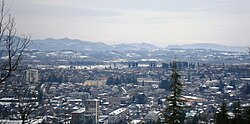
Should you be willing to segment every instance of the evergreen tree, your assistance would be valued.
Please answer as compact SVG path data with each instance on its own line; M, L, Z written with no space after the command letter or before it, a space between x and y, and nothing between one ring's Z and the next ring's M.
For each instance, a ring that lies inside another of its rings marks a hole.
M173 93L167 99L167 108L165 110L165 119L166 123L171 124L178 124L182 123L183 119L183 109L184 101L181 99L182 95L182 84L179 79L180 79L181 76L179 75L177 67L176 62L173 62L172 67L171 82L172 80L170 87L170 91Z
M244 109L244 115L245 123L248 124L250 123L250 106L248 106L248 107Z
M250 94L250 84L248 83L244 86L243 91L243 93L246 94Z
M236 124L240 124L241 118L242 118L241 115L241 109L240 100L239 99L234 101L233 110L234 116L233 123Z
M117 85L121 84L121 79L118 77L116 77L115 82L114 81L115 85Z
M109 85L114 85L114 78L113 77L109 77L107 80L106 84Z
M165 90L169 91L170 87L170 83L169 80L162 80L159 85L159 88L165 89Z
M227 105L225 100L224 99L220 107L220 111L221 112L217 113L216 117L215 121L216 119L216 124L226 124L228 121L228 116L227 111L228 113L227 109Z
M156 120L156 124L161 124L161 120L158 116L157 122Z

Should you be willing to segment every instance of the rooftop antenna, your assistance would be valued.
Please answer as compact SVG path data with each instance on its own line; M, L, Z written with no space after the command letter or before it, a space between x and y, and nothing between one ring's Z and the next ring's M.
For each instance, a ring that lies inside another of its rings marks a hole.
M248 46L247 51L250 56L250 46Z
M174 62L177 62L177 57L175 52L174 58Z

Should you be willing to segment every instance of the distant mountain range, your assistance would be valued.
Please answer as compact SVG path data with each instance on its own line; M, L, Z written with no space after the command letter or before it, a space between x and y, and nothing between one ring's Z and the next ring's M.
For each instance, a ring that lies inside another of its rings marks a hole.
M126 51L141 50L148 50L146 51L150 50L153 50L160 49L160 48L152 44L146 43L131 43L127 44L129 43L125 44L127 43L121 43L123 44L119 44L113 45L114 49L114 50L121 51Z
M150 50L169 49L210 49L224 51L246 51L246 47L234 47L222 45L215 44L201 43L197 44L181 45L170 45L164 48L160 48L152 44L146 43L124 43L112 45L110 45L100 42L96 42L84 41L76 39L63 38L59 39L47 38L46 39L38 40L32 40L32 43L29 48L32 49L47 51L67 50L84 51L132 51L137 50L135 51L142 50L140 51L146 50Z
M99 42L95 42L83 41L76 39L63 38L59 39L45 38L47 39L39 40L33 40L31 45L30 48L33 49L48 51L65 50L74 50L78 51L91 50L103 51L107 51L113 48L112 46Z
M229 46L216 44L208 43L198 43L194 44L180 45L170 45L165 48L170 49L209 49L221 51L234 51L245 52L247 49L247 45L246 47L240 46Z
M133 43L129 44L121 43L123 44L110 45L100 42L95 42L83 41L76 39L63 38L59 39L45 38L47 39L37 40L33 40L31 45L30 48L31 49L42 50L47 51L66 50L86 51L92 51L90 50L99 51L114 51L112 50L119 51L123 51L142 50L150 50L159 49L159 48L152 44L144 43Z

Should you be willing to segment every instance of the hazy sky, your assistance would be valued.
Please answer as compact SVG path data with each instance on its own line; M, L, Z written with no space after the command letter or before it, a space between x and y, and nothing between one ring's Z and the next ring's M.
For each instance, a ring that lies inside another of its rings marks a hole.
M11 14L15 17L18 32L32 35L32 39L53 38L61 38L66 37L92 41L100 41L111 44L123 42L144 42L153 43L159 46L165 46L169 44L209 43L216 43L228 45L250 45L250 0L6 0L6 4L11 10Z

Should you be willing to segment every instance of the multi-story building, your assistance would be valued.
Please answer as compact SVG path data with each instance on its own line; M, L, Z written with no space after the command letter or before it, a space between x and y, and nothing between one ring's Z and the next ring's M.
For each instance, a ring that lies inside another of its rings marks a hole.
M77 110L71 113L72 117L71 122L71 124L81 124L85 122L84 113L85 112L85 108L83 108L78 110Z
M86 80L83 85L86 86L101 86L106 85L106 80Z
M71 124L98 124L99 120L99 111L100 101L97 99L87 99L85 102L85 108L80 109L71 113L72 117L71 122Z
M120 108L116 110L115 110L109 114L108 121L109 124L116 124L120 122L120 121L124 121L125 120L127 115L128 115L129 110L126 108Z
M36 69L30 69L26 70L26 81L29 82L35 83L38 82L39 78L38 74L38 70Z
M86 109L86 112L84 114L86 120L85 121L86 123L91 124L98 124L99 116L99 111L100 101L97 99L89 99L85 101L86 105L85 103L86 107L85 105Z

